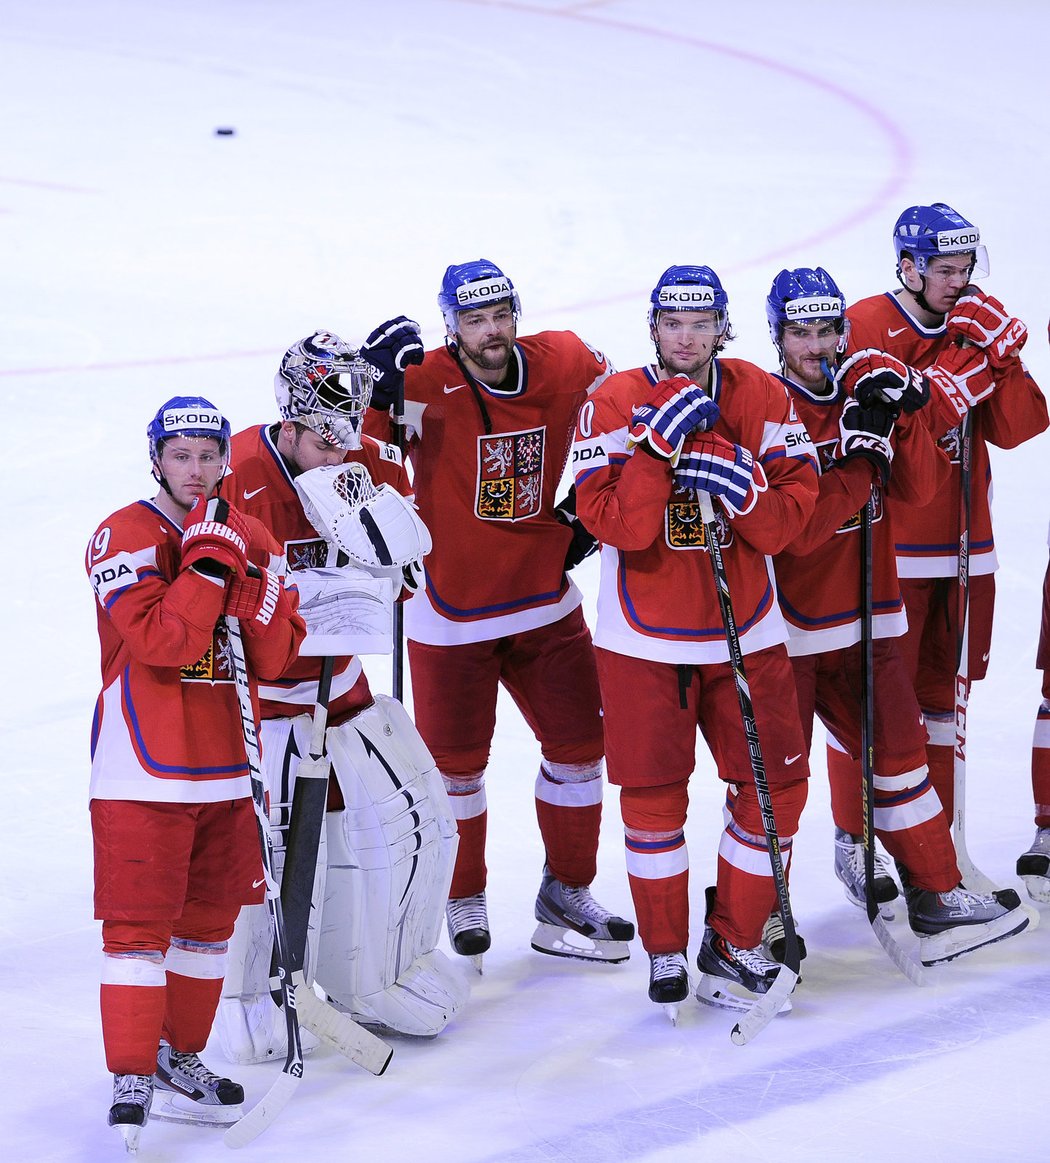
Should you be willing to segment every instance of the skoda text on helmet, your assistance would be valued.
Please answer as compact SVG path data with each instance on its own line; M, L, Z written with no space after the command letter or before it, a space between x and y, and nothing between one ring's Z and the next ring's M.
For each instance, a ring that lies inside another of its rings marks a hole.
M980 230L945 203L909 207L899 217L894 227L893 238L897 262L897 273L902 282L901 261L903 257L911 257L918 275L924 276L930 259L943 256L969 254L973 256L972 277L982 277L988 274L989 268L986 248L980 242Z
M719 339L711 354L717 354L728 340L733 338L728 316L728 298L716 273L709 266L674 265L664 271L651 293L648 314L650 334L662 365L663 361L657 337L657 326L660 315L665 312L688 311L694 312L709 311L715 313Z
M457 312L482 307L505 301L510 302L516 325L521 313L520 298L511 280L491 260L479 259L461 264L451 265L445 271L437 301L448 331L452 335L457 333Z
M849 322L845 315L845 299L837 284L827 271L820 267L783 270L774 278L766 303L766 312L772 341L780 352L784 325L806 325L811 322L832 323L839 338L836 350L841 353L846 349L849 331Z
M147 427L150 459L152 463L158 462L164 442L171 437L178 436L202 438L209 437L217 441L223 458L228 458L231 433L231 425L216 407L203 397L191 396L177 396L163 403Z
M331 332L319 331L293 344L285 353L274 381L276 401L282 419L303 425L334 446L349 450L360 448L363 418L372 394L373 380L371 365L359 355L359 351Z

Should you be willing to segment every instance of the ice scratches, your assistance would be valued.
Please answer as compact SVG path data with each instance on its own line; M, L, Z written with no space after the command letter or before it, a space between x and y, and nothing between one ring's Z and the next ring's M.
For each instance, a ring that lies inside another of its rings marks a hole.
M996 985L967 1002L952 998L936 1009L881 1028L867 1027L851 1037L813 1047L800 1054L751 1071L746 1069L711 1083L693 1083L657 1102L604 1114L600 1121L574 1124L508 1152L486 1156L486 1163L606 1163L648 1158L658 1152L687 1144L698 1148L703 1135L732 1127L747 1141L746 1123L798 1105L814 1104L826 1098L886 1078L920 1060L942 1055L1011 1033L1031 1023L1045 1022L1050 1002L1050 972ZM760 1053L756 1048L738 1051L740 1058ZM688 1056L682 1062L683 1080L688 1080ZM708 1061L704 1054L697 1054L698 1065Z

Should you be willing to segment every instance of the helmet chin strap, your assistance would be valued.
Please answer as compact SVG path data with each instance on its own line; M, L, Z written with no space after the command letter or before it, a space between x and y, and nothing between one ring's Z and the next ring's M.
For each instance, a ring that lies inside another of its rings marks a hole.
M927 284L925 276L916 270L916 273L920 279L921 285L919 291L909 287L900 270L898 268L897 275L898 279L901 284L915 299L920 308L932 315L939 315L943 313L934 310L928 302L925 296L925 292Z

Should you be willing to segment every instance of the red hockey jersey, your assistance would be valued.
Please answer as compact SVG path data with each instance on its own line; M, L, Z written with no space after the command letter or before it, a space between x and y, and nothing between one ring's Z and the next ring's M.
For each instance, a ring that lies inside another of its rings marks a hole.
M231 446L231 473L224 488L236 506L260 519L281 545L289 571L335 565L336 551L316 531L307 518L295 489L291 472L275 446L276 425L249 428L234 435ZM297 659L274 681L260 684L261 710L263 719L295 716L312 710L316 702L323 658L305 656ZM404 495L412 495L397 448L365 436L361 450L347 452L346 460L364 464L375 484L389 483ZM341 717L360 708L346 697L362 674L362 665L355 656L336 659L329 706L329 722L337 724Z
M659 378L655 368L641 368L611 376L581 410L573 451L578 516L603 544L595 644L618 653L669 663L717 663L729 659L722 620L695 492L675 488L670 465L626 446L634 409L651 397ZM771 557L801 532L813 511L818 486L814 448L780 381L743 360L714 360L711 393L721 410L714 432L751 450L769 481L748 512L734 517L716 500L716 522L743 651L751 652L785 641L786 630L776 602Z
M987 444L1012 449L1048 427L1047 405L1042 393L1021 362L1015 360L1010 369L1000 375L995 392L973 410L971 451L972 491L969 537L969 569L973 575L992 573L997 567L990 508L991 471ZM951 473L930 502L921 506L889 503L895 537L898 572L901 577L952 577L958 573L957 553L960 533L961 446L958 416L937 392L920 415L951 461ZM926 329L901 303L897 296L889 292L859 301L846 311L851 323L850 352L871 347L883 350L921 371L934 364L950 342L945 325Z
M150 501L139 501L116 512L98 527L87 550L86 568L95 592L101 652L102 686L92 725L90 798L186 803L208 803L252 796L230 648L221 615L225 588L191 570L180 572L182 529ZM265 629L252 622L242 623L253 703L257 703L256 678L276 678L292 662L305 635L305 625L295 610L295 597L282 589L278 612ZM278 564L278 546L259 522L249 518L252 534L249 559L270 569Z
M425 560L427 590L405 605L405 624L410 639L440 645L485 641L554 623L581 604L582 596L562 568L572 533L553 513L578 411L585 398L610 374L606 358L570 332L546 332L518 339L507 391L470 381L446 347L428 352L422 364L406 370L405 413L413 478L420 515L432 534L434 547ZM387 417L371 412L368 430L386 432Z

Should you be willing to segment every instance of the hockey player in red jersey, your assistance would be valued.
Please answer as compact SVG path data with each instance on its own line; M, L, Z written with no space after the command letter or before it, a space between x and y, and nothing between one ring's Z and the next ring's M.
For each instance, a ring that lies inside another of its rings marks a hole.
M1016 871L1025 883L1029 896L1039 903L1050 904L1050 564L1047 565L1043 582L1040 630L1035 665L1042 673L1042 700L1037 713L1033 737L1031 769L1032 786L1035 811L1036 834L1031 846L1017 861Z
M88 546L86 567L96 595L103 685L92 725L91 815L95 865L95 914L101 921L105 954L101 990L102 1027L108 1067L115 1077L110 1119L133 1151L150 1112L180 1121L232 1124L242 1114L243 1088L210 1072L197 1057L208 1041L224 972L228 942L240 905L262 899L262 863L232 661L223 614L237 616L242 627L253 702L259 678L276 678L293 659L306 631L294 602L271 570L279 548L259 521L242 514L219 495L229 454L230 426L214 406L200 397L176 397L161 406L148 428L149 452L158 494L117 511L100 524Z
M684 830L698 724L729 789L728 821L719 846L717 885L709 897L706 927L699 953L699 1000L735 1007L745 1006L770 988L780 968L761 947L762 931L777 896L719 602L699 519L698 490L719 498L716 520L782 849L787 859L807 792L808 762L769 557L800 533L813 511L818 486L812 444L780 383L752 363L718 356L731 335L725 291L710 267L674 266L663 274L650 296L649 322L658 362L610 377L581 409L573 450L578 513L602 545L596 643L610 780L620 786L628 871L642 942L650 958L650 999L673 1009L688 995L687 949L689 938L688 866ZM734 1000L732 982L750 996Z
M286 832L300 757L308 755L325 654L333 655L326 716L326 747L332 766L314 890L307 973L358 1020L419 1037L438 1034L466 998L464 987L442 953L435 951L455 844L455 828L442 787L428 788L429 758L421 771L401 770L398 756L380 743L352 759L345 745L377 724L381 740L408 743L411 754L424 751L412 726L395 700L373 695L359 657L337 646L359 627L362 605L385 607L387 644L367 645L369 652L389 652L389 624L394 598L417 587L422 574L421 558L402 568L380 567L370 571L348 561L334 541L315 526L298 491L307 477L352 464L371 489L386 490L395 520L410 516L412 491L398 448L363 434L363 420L375 380L384 373L369 361L369 352L323 330L293 343L283 356L274 383L280 421L242 430L233 437L230 487L239 505L265 523L282 546L289 584L298 588L309 634L300 656L273 682L260 685L264 766L271 793L271 810L281 812L275 857L279 873L284 868ZM225 1052L232 1061L253 1062L283 1053L284 1023L269 994L270 934L264 909L246 910L238 924L218 1022ZM381 826L385 844L357 831L383 814L388 799L391 818L413 820L406 837L387 819ZM395 358L418 340L400 333L392 353L388 336L381 350ZM320 629L331 645L319 651L312 645ZM393 583L384 594L373 583L384 578ZM370 535L380 538L384 531L373 522Z
M844 299L832 277L823 268L783 270L774 279L766 304L771 336L780 356L780 377L817 448L821 487L815 512L803 530L775 558L778 597L790 634L788 643L808 745L815 713L856 760L860 755L863 700L872 698L874 715L873 754L875 831L906 876L908 920L920 939L920 958L929 966L1022 931L1029 922L1013 889L983 896L962 888L947 818L927 776L926 727L897 643L907 624L896 570L893 532L886 514L886 501L911 507L926 505L949 475L948 461L917 414L929 398L929 386L917 375L895 403L874 395L882 375L871 350L837 367L850 337ZM831 780L832 812L836 827L836 871L852 902L865 906L862 783L833 771ZM872 675L865 676L861 651L862 603L866 601L861 554L861 511L871 498L871 588ZM884 906L898 894L895 883L876 863L875 898ZM861 398L846 395L842 385L860 361L875 372L857 380ZM890 390L900 386L890 374Z
M458 824L460 842L447 913L450 942L459 954L479 958L491 945L486 896L486 778L499 685L509 692L541 745L542 758L535 786L536 809L545 855L532 947L544 952L590 960L626 960L634 926L595 902L588 887L595 876L602 795L603 743L593 648L581 609L582 595L566 572L582 549L594 544L577 526L571 505L556 499L578 410L610 371L606 358L569 331L517 336L520 300L511 280L486 259L448 267L437 298L448 330L444 347L428 352L421 366L408 366L404 383L404 420L419 510L435 544L426 561L426 588L405 607L416 725L439 765ZM372 403L384 409L397 404L390 392L377 392ZM387 418L376 412L369 421L386 432Z
M956 727L956 684L961 636L958 546L964 530L968 540L968 618L967 685L985 676L990 652L996 559L990 508L991 482L989 444L1008 450L1039 434L1048 426L1047 403L1019 357L1028 332L1020 320L1010 317L1001 303L972 284L989 270L978 228L944 203L911 206L898 217L893 235L900 289L858 301L846 311L851 324L849 353L874 348L879 362L900 374L901 364L925 374L932 388L931 399L919 415L950 458L951 474L930 502L921 506L888 502L909 629L900 643L927 726L930 778L949 819L953 819ZM970 497L964 497L962 459L966 440L970 450ZM828 751L829 768L857 769L833 746Z

